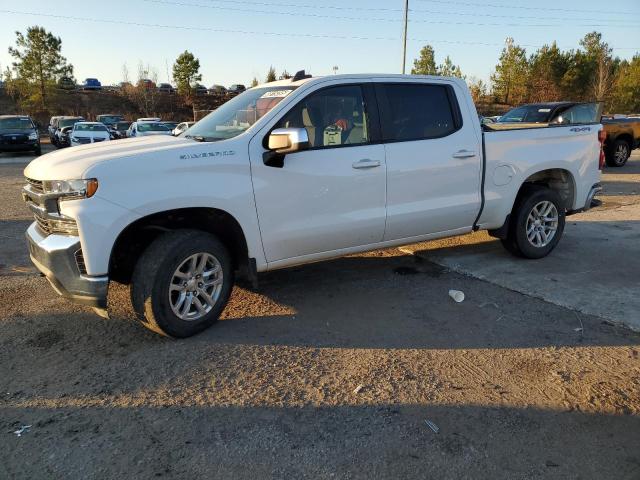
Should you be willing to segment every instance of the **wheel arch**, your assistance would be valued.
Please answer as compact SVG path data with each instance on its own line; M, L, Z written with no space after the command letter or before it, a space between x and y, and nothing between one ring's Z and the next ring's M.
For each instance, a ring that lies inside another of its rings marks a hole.
M516 196L515 206L528 185L542 185L556 191L560 197L566 210L573 210L576 200L576 184L574 175L568 170L564 168L550 168L538 171L529 175L522 183Z
M138 219L128 225L121 231L112 247L109 262L109 278L122 283L130 283L134 268L138 258L158 236L165 232L183 229L194 229L204 231L216 235L229 251L234 263L234 268L242 273L248 273L255 270L250 261L245 233L236 218L229 213L221 209L205 207L189 207L162 211L153 213Z

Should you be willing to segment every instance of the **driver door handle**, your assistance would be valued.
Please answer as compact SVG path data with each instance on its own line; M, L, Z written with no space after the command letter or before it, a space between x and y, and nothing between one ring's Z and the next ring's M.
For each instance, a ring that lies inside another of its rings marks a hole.
M381 162L377 160L364 159L360 159L362 160L357 161L352 164L353 169L365 169L377 167L381 165Z
M460 150L451 155L455 158L469 158L474 157L478 154L476 152L467 150Z

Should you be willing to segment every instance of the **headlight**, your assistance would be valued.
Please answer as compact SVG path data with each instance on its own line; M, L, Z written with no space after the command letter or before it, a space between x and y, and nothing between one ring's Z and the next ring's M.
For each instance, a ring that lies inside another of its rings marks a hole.
M29 140L37 140L39 137L37 132L33 132L29 134Z
M95 194L98 188L98 183L97 179L84 179L80 180L59 180L43 181L43 189L45 193L61 194L60 200L69 199L90 198Z

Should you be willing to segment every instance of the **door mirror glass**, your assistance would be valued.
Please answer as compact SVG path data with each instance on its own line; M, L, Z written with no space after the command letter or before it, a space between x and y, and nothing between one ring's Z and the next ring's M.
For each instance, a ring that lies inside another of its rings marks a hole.
M280 128L272 131L268 140L268 149L281 154L293 153L299 151L309 148L309 140L307 130L303 128Z

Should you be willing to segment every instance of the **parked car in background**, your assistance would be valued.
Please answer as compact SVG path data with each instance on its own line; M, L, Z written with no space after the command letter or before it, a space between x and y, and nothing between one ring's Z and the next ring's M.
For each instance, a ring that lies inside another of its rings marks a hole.
M5 87L4 81L0 80L0 90L3 90Z
M195 122L181 122L173 129L172 134L175 136L177 136L189 129L191 126L195 124Z
M127 132L127 137L131 138L136 137L150 136L161 135L171 135L171 130L165 125L163 123L150 121L139 121L131 124Z
M83 83L82 85L82 89L85 90L101 90L102 88L101 82L98 79L94 78L86 78Z
M111 137L108 128L103 124L99 122L77 122L70 133L70 141L72 147L82 145L107 141L111 141Z
M140 79L137 84L137 85L145 88L150 90L152 89L156 89L156 83L149 79Z
M73 90L76 88L76 84L74 80L70 77L61 77L58 82L58 87L62 89L69 90Z
M126 138L127 134L127 130L128 130L132 123L128 121L120 121L111 125L110 128L111 132L113 132L115 138L121 139Z
M242 84L234 84L229 87L228 92L238 94L243 92L246 91L246 87Z
M177 127L178 123L179 122L169 121L162 121L161 123L163 124L172 131Z
M41 147L38 130L35 123L29 116L11 115L0 115L0 153L5 152L34 152L37 156L41 155Z
M628 117L617 118L603 118L602 123L607 137L605 141L605 152L607 165L611 167L621 167L625 165L631 154L632 150L640 148L640 118Z
M124 121L124 116L119 114L101 114L96 116L96 121L104 124L108 126L112 125L117 122Z
M208 89L203 85L199 84L196 84L194 87L194 91L196 95L205 95L208 93Z
M578 102L548 102L544 103L527 104L517 107L509 111L500 117L497 123L538 123L543 124L550 123L568 109L578 104Z
M171 84L167 83L160 83L158 86L158 91L164 93L173 94L175 93L175 89Z
M74 126L68 126L60 129L60 130L57 136L57 148L69 147L71 143L70 142L70 134Z
M56 129L57 128L56 123L59 118L61 118L61 116L52 116L50 119L49 124L47 129L50 142L50 143L54 144L54 137Z
M214 83L209 90L209 94L211 95L215 95L222 96L226 95L228 91L227 90L224 86L215 84Z
M58 119L55 122L55 129L52 142L56 147L63 147L61 136L62 135L61 131L63 128L73 126L76 122L84 121L83 117L64 116L56 118Z

